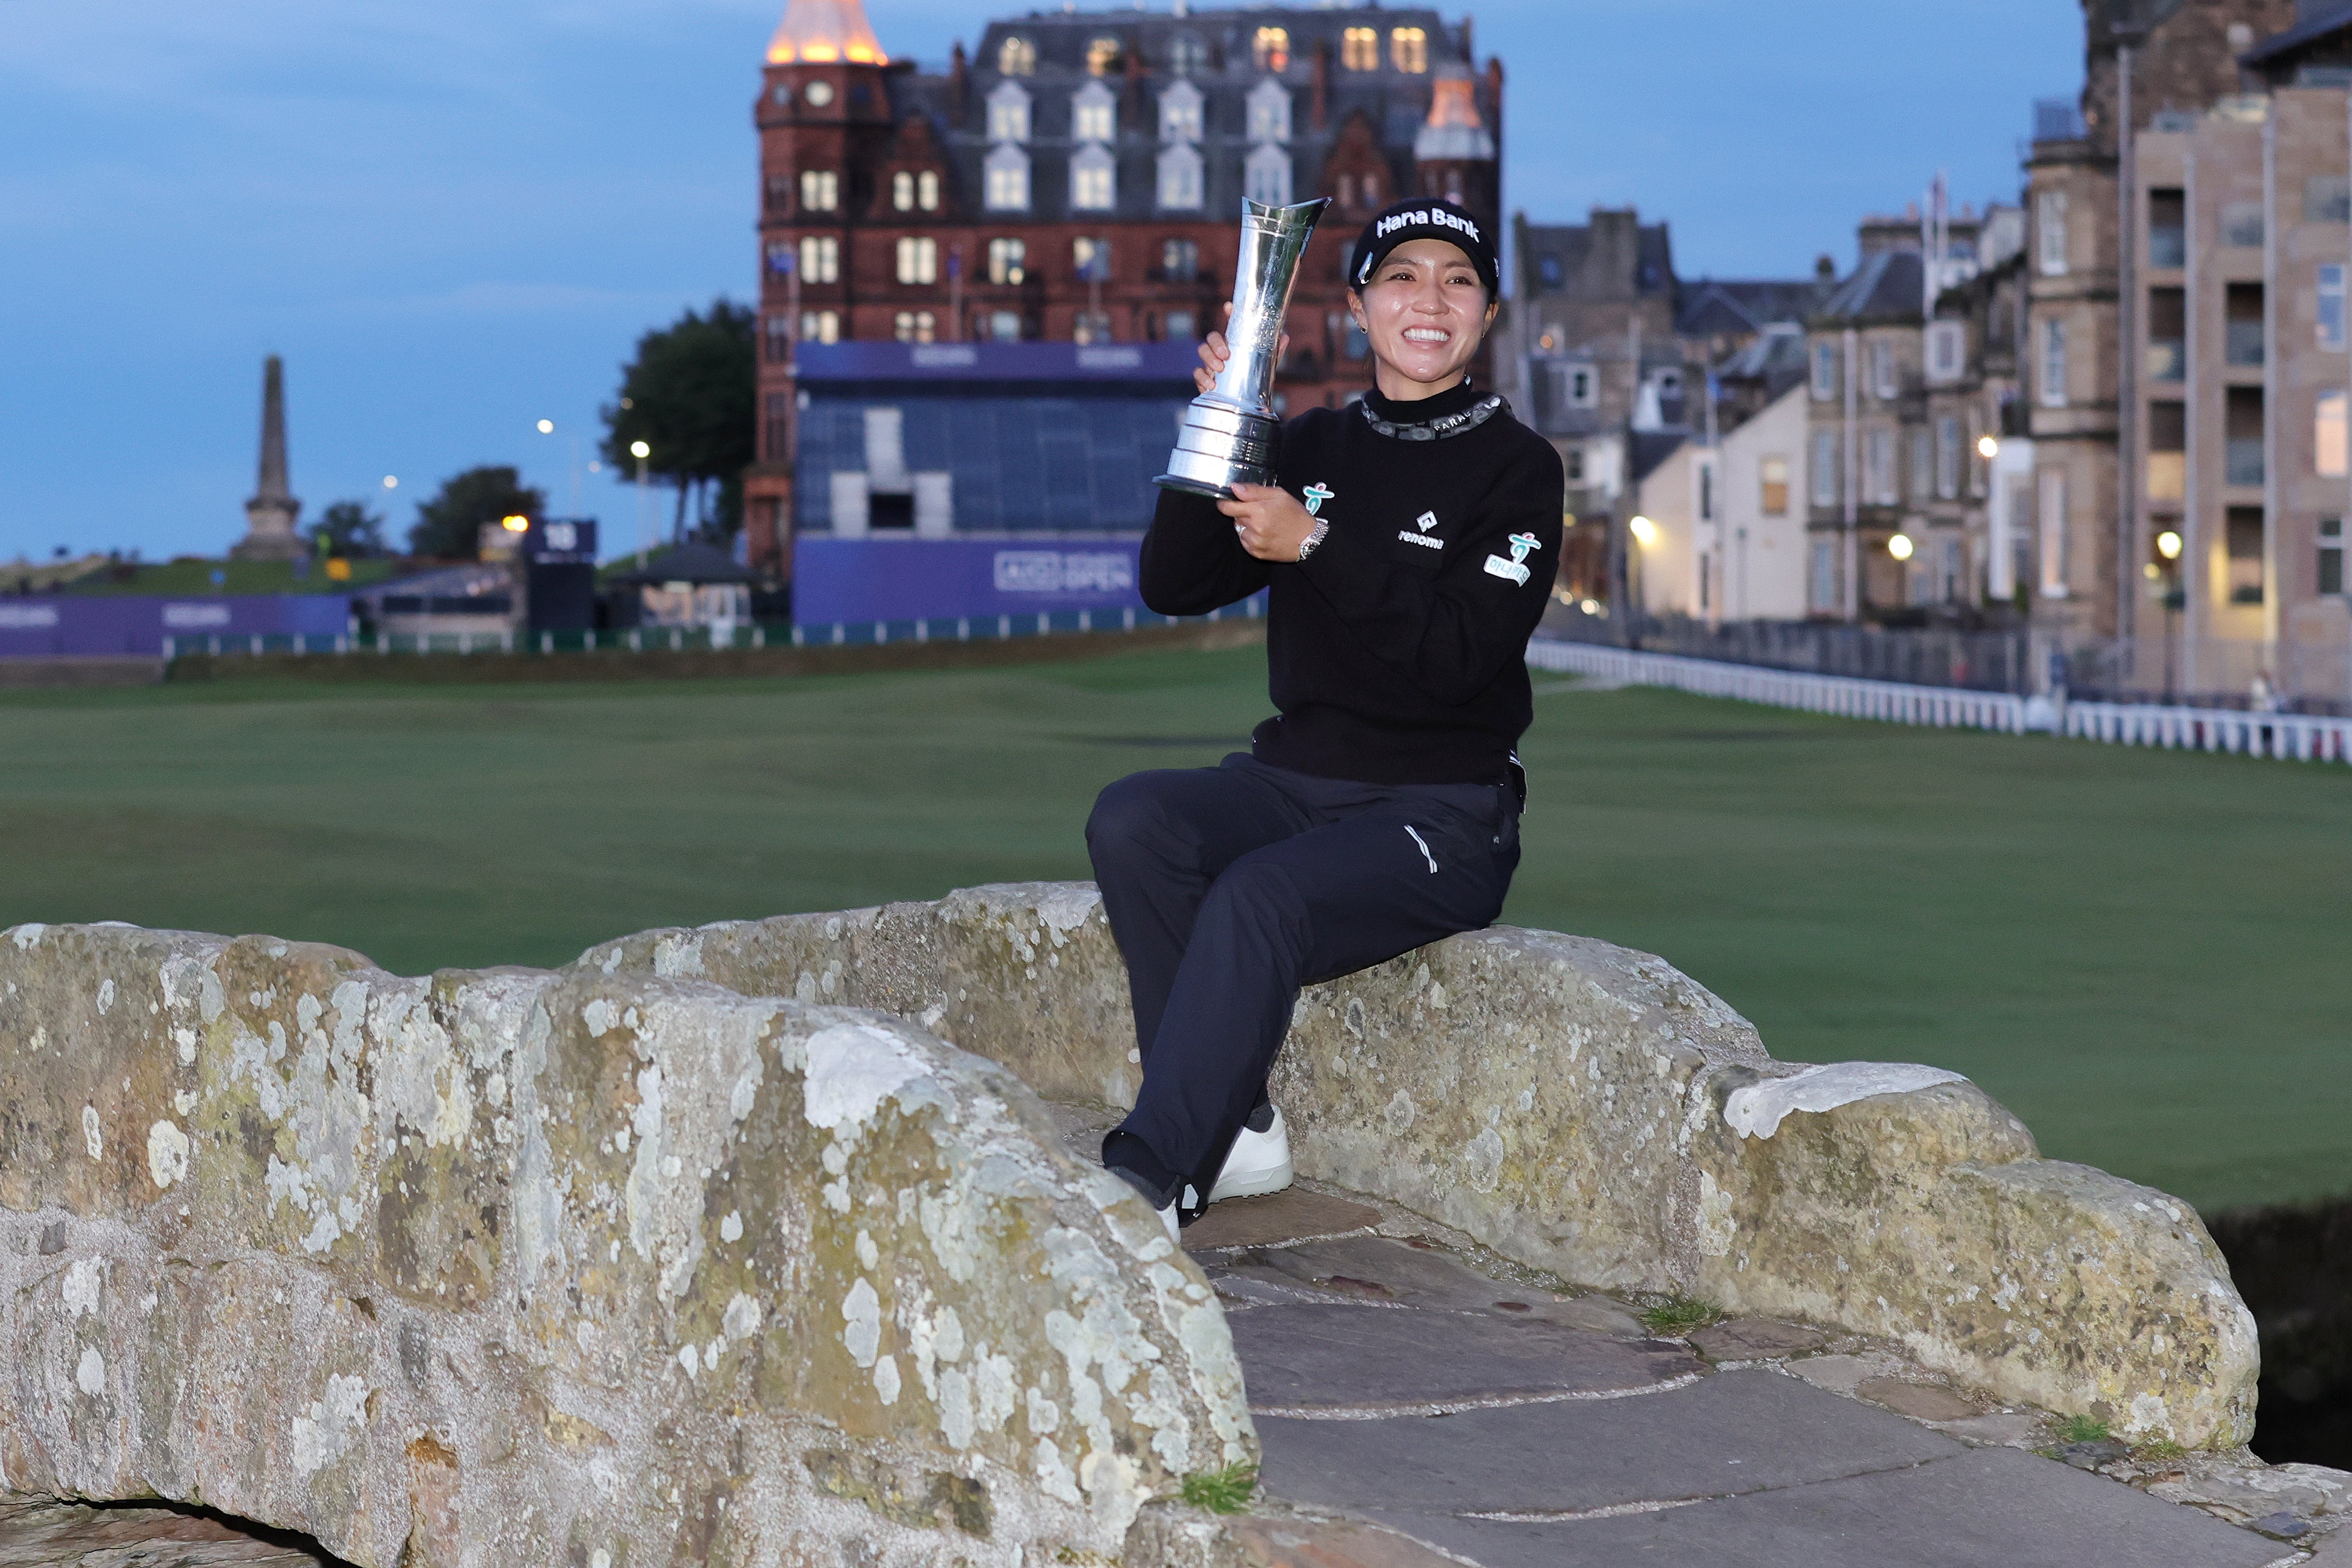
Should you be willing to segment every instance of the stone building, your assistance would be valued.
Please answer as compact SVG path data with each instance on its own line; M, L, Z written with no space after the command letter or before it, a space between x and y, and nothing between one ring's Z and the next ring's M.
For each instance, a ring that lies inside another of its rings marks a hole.
M1489 216L1499 212L1500 62L1475 65L1471 27L1425 7L1052 12L990 21L970 57L960 44L943 73L890 58L856 0L792 0L768 50L759 101L761 349L759 459L746 477L747 519L754 560L777 570L789 559L795 340L1070 341L1085 344L1198 339L1230 296L1242 200L1285 204L1328 195L1333 202L1300 272L1287 322L1292 345L1277 382L1280 408L1338 403L1370 382L1366 347L1344 308L1345 251L1368 215L1402 195L1441 194Z

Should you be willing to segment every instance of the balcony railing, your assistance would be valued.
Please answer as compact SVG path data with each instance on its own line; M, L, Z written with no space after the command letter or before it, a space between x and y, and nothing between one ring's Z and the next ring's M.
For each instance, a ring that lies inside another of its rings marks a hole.
M2151 382L2180 382L2185 380L2187 362L2185 340L2181 339L2154 339L2147 344L2145 376Z
M2225 361L2234 367L2261 367L2265 360L2263 325L2260 320L2232 320L2225 323Z
M2265 482L2264 444L2260 437L2230 439L2225 444L2224 478L2227 485L2238 486L2260 486Z

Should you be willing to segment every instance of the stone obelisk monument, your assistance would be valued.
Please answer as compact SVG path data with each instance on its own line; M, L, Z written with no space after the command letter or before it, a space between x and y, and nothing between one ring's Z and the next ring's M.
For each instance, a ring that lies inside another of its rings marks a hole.
M273 354L265 361L264 401L257 492L246 505L249 533L230 550L235 559L290 559L305 554L303 543L294 532L301 503L289 493L281 358Z

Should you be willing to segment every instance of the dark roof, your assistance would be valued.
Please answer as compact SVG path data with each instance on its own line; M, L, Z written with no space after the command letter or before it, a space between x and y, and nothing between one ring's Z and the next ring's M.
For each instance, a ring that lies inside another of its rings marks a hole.
M1887 250L1872 254L1825 301L1812 319L1845 324L1921 319L1924 309L1924 259L1916 250Z
M1677 310L1676 331L1685 336L1758 332L1775 322L1801 322L1821 308L1834 287L1815 278L1780 280L1719 280L1706 278L1684 285Z
M640 570L606 578L607 585L638 585L679 581L697 583L749 583L760 580L757 574L736 562L727 550L704 543L689 542L654 552Z
M1529 295L1615 295L1629 288L1637 296L1668 294L1676 288L1668 224L1638 225L1631 213L1614 214L1596 210L1596 223L1578 225L1518 225L1522 276ZM1633 223L1633 239L1630 256L1595 259L1596 233L1621 232L1624 223ZM1622 259L1623 272L1615 270Z
M2296 25L2256 45L2238 57L2242 63L2252 67L2260 65L2352 26L2352 0L2303 0L2298 5L2298 20Z
M1688 438L1685 434L1634 432L1631 436L1631 454L1633 482L1639 483L1657 470Z

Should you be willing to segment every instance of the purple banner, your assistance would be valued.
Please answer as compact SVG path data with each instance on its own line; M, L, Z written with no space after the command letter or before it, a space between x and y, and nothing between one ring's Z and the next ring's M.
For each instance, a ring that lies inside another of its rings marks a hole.
M350 602L347 595L197 596L179 598L137 595L0 596L0 657L163 653L165 637L172 637L181 651L210 647L213 637L228 641L292 636L331 638L349 630Z
M837 538L823 535L802 536L794 544L793 619L801 624L1034 614L1059 611L1143 609L1136 584L1140 535L1043 536L1022 534L923 539L908 537Z

